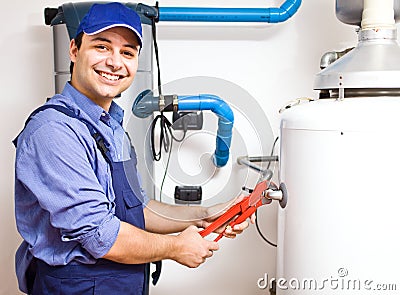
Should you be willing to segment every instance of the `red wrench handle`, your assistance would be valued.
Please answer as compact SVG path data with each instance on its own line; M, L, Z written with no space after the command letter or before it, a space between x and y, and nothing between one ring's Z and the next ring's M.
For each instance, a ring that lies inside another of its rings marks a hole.
M204 237L210 234L228 222L237 215L244 211L248 208L249 197L245 197L242 201L238 203L233 206L226 212L213 222L206 228L199 232L202 237Z
M229 226L233 229L234 226L243 222L249 217L256 211L257 207L253 206L251 207L250 207L246 210L234 220L229 223ZM223 233L220 233L214 241L219 241L223 236L224 231Z
M239 224L243 222L253 214L257 209L259 207L263 205L262 200L259 200L255 206L253 206L249 207L243 211L242 212L236 219L231 221L229 224L229 225L232 229L236 224ZM223 237L223 233L225 232L223 232L219 234L214 241L218 241ZM222 224L215 228L218 228L224 224L223 222ZM203 237L209 234L208 232L207 234L203 236ZM210 226L206 228L208 229L211 225ZM211 230L210 234L212 232Z

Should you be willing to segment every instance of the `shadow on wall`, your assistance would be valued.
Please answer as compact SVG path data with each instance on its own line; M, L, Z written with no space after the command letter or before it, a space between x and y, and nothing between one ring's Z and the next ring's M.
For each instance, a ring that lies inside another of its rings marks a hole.
M163 23L158 23L158 38L162 40L207 41L263 41L272 39L276 36L280 35L285 26L285 23L276 24L260 23L217 23L212 25L201 23L191 23L187 22L183 26L178 23L165 22Z

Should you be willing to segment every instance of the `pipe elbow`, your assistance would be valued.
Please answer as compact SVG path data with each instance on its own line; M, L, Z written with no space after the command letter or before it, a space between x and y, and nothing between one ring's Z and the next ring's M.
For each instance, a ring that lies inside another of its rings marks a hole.
M269 22L272 23L276 23L283 22L287 20L293 16L297 11L299 8L301 4L301 0L290 0L292 1L287 1L282 4L281 7L277 8L270 8L270 18Z
M336 52L332 51L331 52L327 52L321 57L320 64L320 68L323 69L327 67L332 63L336 61L338 58L338 56Z
M353 49L355 48L353 47L349 48L348 48L342 51L337 52L335 51L327 52L321 57L320 64L320 68L323 69L327 67L334 62L342 57Z
M201 95L210 101L208 103L210 106L210 110L216 114L219 117L224 120L233 124L234 118L233 112L229 105L223 100L219 97L214 95Z
M132 106L132 113L136 116L140 118L145 118L153 114L153 112L159 110L158 97L154 97L153 92L150 90L146 90L142 92L136 97L136 98Z

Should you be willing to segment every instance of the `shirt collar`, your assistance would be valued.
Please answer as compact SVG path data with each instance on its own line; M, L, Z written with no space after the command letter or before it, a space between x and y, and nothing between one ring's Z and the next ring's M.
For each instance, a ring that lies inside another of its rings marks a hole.
M66 96L72 99L75 104L84 112L95 122L100 120L107 124L104 120L104 118L109 119L109 115L120 124L122 125L123 121L124 111L120 106L113 101L112 102L108 114L104 109L98 105L81 93L69 83L66 83L62 93L62 95Z

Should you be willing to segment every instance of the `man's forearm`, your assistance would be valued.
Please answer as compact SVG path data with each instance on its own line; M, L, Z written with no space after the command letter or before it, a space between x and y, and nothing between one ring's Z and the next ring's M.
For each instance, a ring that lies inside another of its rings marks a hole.
M173 253L179 253L181 245L175 236L165 234L180 232L192 225L202 226L202 219L207 215L207 209L200 206L195 206L191 207L170 205L151 200L144 210L146 228L143 230L122 221L116 241L107 254L103 258L122 263L136 264L167 259L177 260Z
M108 253L104 256L102 258L108 259L116 262L130 264L137 264L144 263L166 259L174 259L171 254L176 253L176 237L167 235L161 235L147 232L125 222L121 222L119 232L116 240Z
M144 210L146 230L155 233L168 234L182 231L190 225L196 225L198 228L203 226L202 220L207 217L207 208L199 206L178 206L170 205L153 200L152 199Z
M205 260L213 255L213 252L219 249L218 243L204 239L198 233L198 228L194 226L190 226L178 235L164 235L147 232L125 222L121 222L120 229L116 240L107 254L102 257L119 263L130 264L138 264L161 260L170 259L174 260L181 264L191 267L196 267L205 262Z

